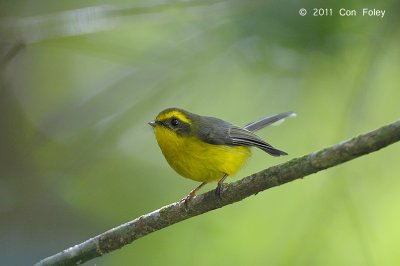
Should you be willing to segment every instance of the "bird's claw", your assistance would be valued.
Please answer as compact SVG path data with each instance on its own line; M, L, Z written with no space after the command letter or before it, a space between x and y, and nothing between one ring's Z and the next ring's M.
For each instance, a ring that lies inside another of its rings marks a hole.
M215 195L217 199L222 200L222 193L224 189L224 184L221 182L220 184L219 182L215 190Z
M188 204L194 196L195 195L191 193L190 192L187 196L180 200L180 204L182 204L183 203L185 207L186 210L188 210Z

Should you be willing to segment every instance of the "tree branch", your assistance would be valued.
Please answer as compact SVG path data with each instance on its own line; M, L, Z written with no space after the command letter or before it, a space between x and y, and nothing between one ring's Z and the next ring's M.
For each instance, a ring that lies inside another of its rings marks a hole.
M216 200L213 190L195 197L190 203L187 211L183 205L177 202L166 206L128 222L52 256L44 259L35 265L69 265L80 264L93 258L98 257L117 249L153 232L187 219L241 200L262 191L306 176L381 149L400 140L400 120L368 133L319 151L294 159L282 164L274 166L225 186L222 194L223 200Z

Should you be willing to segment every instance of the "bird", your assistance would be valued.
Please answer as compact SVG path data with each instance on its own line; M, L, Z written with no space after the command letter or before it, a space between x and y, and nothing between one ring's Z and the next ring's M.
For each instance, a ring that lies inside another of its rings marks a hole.
M287 112L274 115L252 122L242 127L230 123L218 118L195 114L180 108L173 107L163 110L156 116L155 120L147 123L153 127L156 139L161 150L165 158L169 164L177 173L186 178L201 182L201 184L194 189L190 191L188 195L181 200L187 208L189 202L196 194L199 189L209 182L218 181L218 184L215 190L215 194L217 198L221 199L221 193L223 189L223 183L227 177L236 173L245 163L251 154L250 147L256 147L273 156L280 156L287 155L287 153L274 147L263 140L253 132L270 125L280 124L285 118L297 116L295 112Z

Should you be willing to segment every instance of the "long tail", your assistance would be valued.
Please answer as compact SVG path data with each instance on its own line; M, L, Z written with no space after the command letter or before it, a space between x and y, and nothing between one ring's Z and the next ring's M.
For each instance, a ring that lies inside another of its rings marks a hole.
M272 125L278 125L282 123L286 117L295 117L296 115L296 113L292 112L284 112L286 113L282 113L270 116L254 122L250 123L243 127L246 129L253 132L261 129L267 126Z

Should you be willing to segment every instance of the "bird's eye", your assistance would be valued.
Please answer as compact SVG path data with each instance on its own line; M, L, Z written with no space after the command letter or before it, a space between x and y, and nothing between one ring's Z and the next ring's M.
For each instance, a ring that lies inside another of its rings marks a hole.
M179 124L179 120L177 118L173 118L171 121L171 125L174 126L178 126Z

